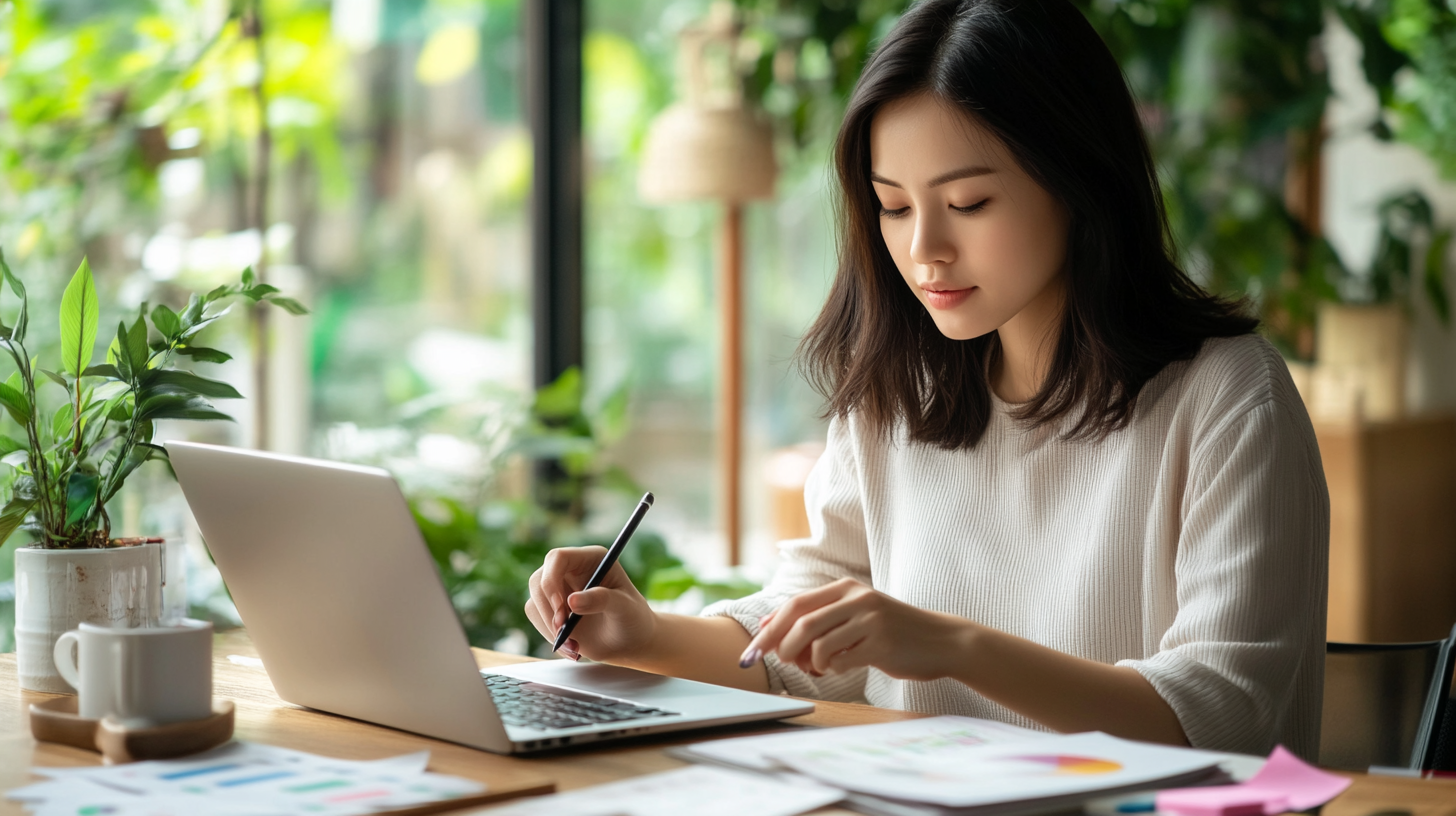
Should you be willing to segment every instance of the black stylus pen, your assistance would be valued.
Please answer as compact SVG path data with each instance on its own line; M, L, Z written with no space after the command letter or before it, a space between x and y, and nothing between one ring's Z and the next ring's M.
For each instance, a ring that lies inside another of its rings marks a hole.
M582 591L599 586L618 559L625 547L648 510L654 504L654 495L648 491L642 498L625 525L588 581ZM553 645L553 653L560 649L581 619L580 615L573 612L568 617Z

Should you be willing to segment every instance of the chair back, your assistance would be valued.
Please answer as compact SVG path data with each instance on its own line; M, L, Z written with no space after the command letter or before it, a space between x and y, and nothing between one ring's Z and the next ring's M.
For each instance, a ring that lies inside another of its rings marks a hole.
M1415 643L1383 644L1327 643L1319 764L1328 768L1363 771L1374 765L1420 770L1449 770L1456 762L1456 704L1451 703L1453 661L1456 657L1456 627L1446 640Z

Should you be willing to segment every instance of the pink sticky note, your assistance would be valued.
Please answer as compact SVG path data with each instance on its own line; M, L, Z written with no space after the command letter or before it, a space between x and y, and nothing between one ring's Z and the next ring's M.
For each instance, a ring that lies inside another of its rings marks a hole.
M1273 816L1288 811L1303 811L1324 804L1351 785L1350 779L1320 770L1302 761L1282 746L1277 746L1257 775L1245 782L1237 785L1177 789L1160 792L1155 799L1157 811L1188 816Z

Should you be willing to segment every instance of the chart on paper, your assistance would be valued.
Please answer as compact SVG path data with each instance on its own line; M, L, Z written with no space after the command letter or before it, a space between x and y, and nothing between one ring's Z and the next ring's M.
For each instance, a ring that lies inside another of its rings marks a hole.
M1174 778L1213 767L1217 761L1202 753L1122 740L1100 733L1045 737L1035 741L1010 744L978 744L941 730L928 730L921 734L901 734L892 739L869 740L850 738L806 749L771 750L768 755L782 765L829 785L883 797L962 807L1072 795Z
M1052 735L1004 723L958 716L944 716L922 719L834 729L816 729L697 743L676 753L692 761L708 761L761 771L771 770L777 765L772 756L783 753L809 751L819 748L833 748L848 744L880 747L895 753L916 755L948 749L1028 741L1045 738Z
M320 816L354 816L478 794L484 786L470 780L426 772L428 752L375 761L340 760L259 744L233 743L191 760L154 761L104 767L34 769L48 780L7 793L39 816L74 816L142 814L149 816L244 816L305 813Z

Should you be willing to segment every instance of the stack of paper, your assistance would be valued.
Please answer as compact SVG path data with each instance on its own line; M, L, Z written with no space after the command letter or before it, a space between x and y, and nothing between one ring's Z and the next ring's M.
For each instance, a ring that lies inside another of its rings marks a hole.
M235 742L185 760L152 761L101 767L32 769L48 780L7 792L6 797L20 802L38 816L74 816L79 813L103 813L117 816L270 816L305 813L321 816L360 816L482 793L485 786L469 780L426 772L428 751L376 761L339 760L266 745Z
M686 813L695 816L794 816L842 800L845 792L803 780L782 780L762 775L709 767L694 767L659 773L556 795L528 799L485 812L492 816L681 816Z
M1118 739L1105 734L1048 735L972 718L939 717L876 725L798 732L697 744L678 753L685 758L771 772L789 772L850 792L846 800L858 810L881 814L972 814L976 816L1006 816L1060 809L1106 793L1189 784L1218 774L1219 755Z

